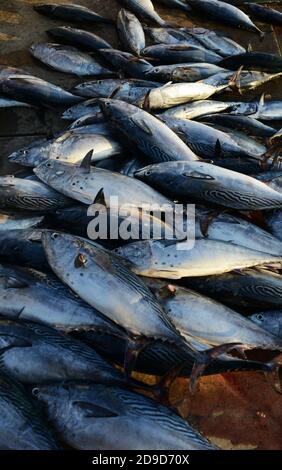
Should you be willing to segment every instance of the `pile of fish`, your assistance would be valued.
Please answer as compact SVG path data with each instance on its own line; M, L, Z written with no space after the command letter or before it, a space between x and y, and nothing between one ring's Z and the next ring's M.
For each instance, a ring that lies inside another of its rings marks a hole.
M9 161L21 165L15 174L0 176L0 355L0 449L57 449L66 445L78 449L217 449L215 445L176 413L169 403L169 386L177 376L187 377L190 393L196 393L202 376L235 371L261 371L269 377L269 386L281 393L278 357L282 350L282 230L282 137L277 125L282 118L282 101L267 99L264 88L260 98L251 100L244 94L282 76L282 58L274 54L252 51L218 32L198 27L176 27L160 17L150 0L125 0L115 21L79 5L39 4L34 7L36 12L89 28L97 23L117 29L121 50L90 31L66 25L51 28L47 32L53 42L33 43L29 49L33 57L56 71L88 78L69 91L14 67L0 66L0 104L1 108L18 107L51 108L67 122L64 130L17 150L9 156ZM196 18L199 13L219 22L265 36L250 17L281 26L282 13L255 3L211 0L162 0L166 6ZM195 242L186 250L187 239L179 236L178 228L149 211L141 214L150 236L145 237L140 227L140 212L144 204L169 207L174 215L177 203L195 204ZM104 223L127 224L135 238L113 238L109 232L93 241L90 231L98 214L90 210L93 204L99 204ZM247 359L248 350L269 350L274 360L259 361ZM161 376L156 386L137 380L132 371ZM118 209L129 202L131 207L130 219ZM119 199L114 209L111 204L113 196ZM157 234L151 230L152 224L159 229Z

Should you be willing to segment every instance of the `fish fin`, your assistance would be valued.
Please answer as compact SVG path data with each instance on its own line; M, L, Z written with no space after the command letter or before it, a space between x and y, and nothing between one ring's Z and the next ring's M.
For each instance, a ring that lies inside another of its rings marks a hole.
M145 119L138 119L131 117L131 121L144 132L149 135L151 136L153 135L151 130L144 120Z
M221 158L222 156L221 144L219 139L216 140L215 149L215 153L218 158Z
M103 188L101 188L96 195L94 200L93 204L99 204L104 206L107 207L107 204Z
M91 161L93 154L94 150L92 148L86 155L81 162L79 166L79 168L84 169L86 172L90 173L91 165Z
M250 42L247 47L247 52L252 52L253 50L253 48Z
M166 373L163 376L156 385L152 386L151 389L153 393L159 400L162 404L167 406L171 406L169 398L170 389L172 385L176 379L180 374L182 369L183 369L184 365L182 363L177 365L172 368Z
M204 351L198 354L198 357L194 363L190 378L189 387L191 393L194 394L196 390L199 379L208 365L215 359L221 355L226 353L232 350L242 347L242 343L230 343L228 344L223 344Z
M264 106L265 102L265 92L263 92L260 97L259 102L259 106Z
M200 172L195 170L196 171L188 172L184 172L181 174L185 177L191 178L193 179L210 180L215 180L215 178L210 175L203 173Z
M73 401L73 405L77 406L83 413L85 418L100 418L115 417L119 416L118 414L111 410L93 403L84 401L78 401Z
M1 347L0 345L0 354L3 354L9 350L10 350L16 347L20 347L23 348L32 347L32 342L22 338L12 337L11 335L11 342L9 345Z
M266 377L269 382L274 390L279 393L282 394L282 385L281 381L282 375L281 373L282 369L282 363L280 362L274 362L274 361L266 364L269 368L269 370L265 372Z
M217 216L222 212L220 211L213 211L201 217L200 217L199 221L200 225L200 229L203 236L206 237L207 237L208 233L208 230L210 225L216 216Z
M233 74L228 83L228 86L232 88L236 88L241 95L242 91L241 93L240 80L240 76L243 69L243 66L240 66L238 70Z
M125 374L127 378L130 378L131 373L134 369L138 356L143 349L151 342L151 340L144 338L131 338L129 337L126 343L124 358L124 368Z

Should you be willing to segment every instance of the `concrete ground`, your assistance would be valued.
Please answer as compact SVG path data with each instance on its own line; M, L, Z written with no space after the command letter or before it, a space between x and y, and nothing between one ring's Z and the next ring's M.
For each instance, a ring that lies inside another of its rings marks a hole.
M186 380L177 380L173 388L172 399L182 415L189 418L197 427L222 447L230 449L241 448L282 449L281 429L282 417L281 396L274 392L262 373L239 373L237 374L228 374L202 379L200 389L194 398L188 395ZM0 64L20 67L38 76L67 88L71 87L81 81L77 78L52 71L33 59L27 51L32 42L48 39L44 31L56 25L65 25L64 21L49 19L33 11L32 6L41 0L0 0ZM0 110L0 174L11 173L20 167L7 164L7 156L14 150L32 141L37 137L48 134L61 128L65 123L51 111L37 111L25 108L16 110ZM281 29L257 22L255 23L266 33L262 43L256 35L227 27L194 17L189 17L179 10L168 9L155 2L156 9L162 17L179 26L199 25L225 32L231 37L246 46L250 43L253 49L281 54L282 44ZM81 4L114 19L122 3L118 0L75 0L74 3ZM119 46L114 26L99 24L87 28L100 35L115 46ZM264 89L274 97L281 97L281 80ZM67 1L53 0L59 3L72 3Z

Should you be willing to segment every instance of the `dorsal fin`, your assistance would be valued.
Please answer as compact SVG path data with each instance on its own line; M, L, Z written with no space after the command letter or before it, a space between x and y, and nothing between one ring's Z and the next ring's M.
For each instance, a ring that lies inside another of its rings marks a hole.
M259 100L259 106L264 106L265 100L265 93L262 93L262 94Z
M107 207L106 199L105 197L104 190L102 187L97 194L94 200L93 204L99 204L104 206Z
M79 167L87 171L88 172L90 172L91 166L91 162L94 150L92 148L86 155L81 162Z

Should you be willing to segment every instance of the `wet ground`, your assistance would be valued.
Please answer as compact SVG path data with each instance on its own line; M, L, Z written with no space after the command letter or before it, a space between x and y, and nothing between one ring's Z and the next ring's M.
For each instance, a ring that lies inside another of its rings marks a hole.
M178 407L179 412L213 441L225 449L282 449L282 396L273 391L266 377L261 373L245 373L219 375L201 379L198 393L192 398L188 392L186 379L176 379L171 391L171 399L173 404ZM40 2L37 0L0 0L0 64L20 67L40 77L67 88L69 88L82 81L74 77L54 72L32 59L28 51L31 42L48 40L45 31L53 26L66 24L62 21L49 19L34 12L31 6ZM7 156L14 150L36 138L59 130L65 124L51 111L37 111L30 109L22 109L15 111L0 111L0 174L12 173L19 166L7 164ZM245 46L251 45L253 50L267 51L281 54L282 46L282 28L277 28L257 22L255 23L266 33L262 43L256 35L227 27L194 17L189 17L183 12L166 8L159 4L155 3L159 15L177 26L199 25L224 32ZM113 0L75 0L74 3L93 8L96 12L115 18L121 3ZM112 44L118 47L117 33L111 25L92 25L88 29L100 35ZM273 97L281 98L281 80L268 86L264 90ZM282 9L282 5L271 4L272 7ZM56 0L56 3L70 3L72 2Z

